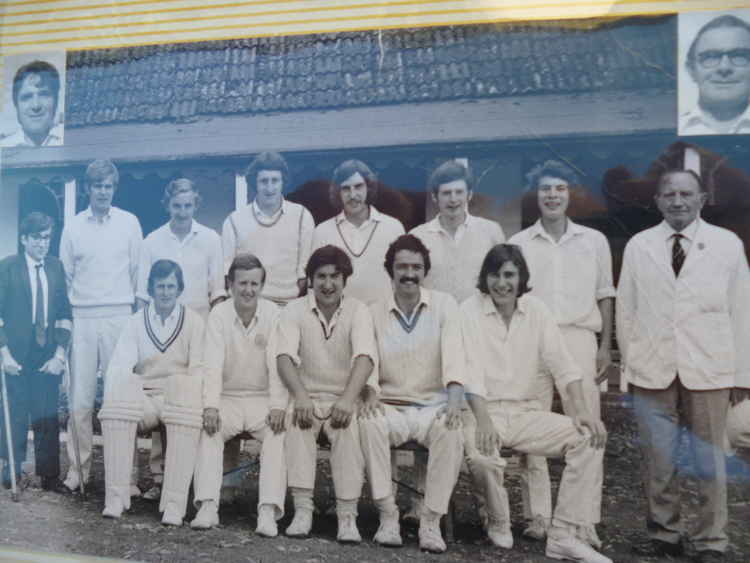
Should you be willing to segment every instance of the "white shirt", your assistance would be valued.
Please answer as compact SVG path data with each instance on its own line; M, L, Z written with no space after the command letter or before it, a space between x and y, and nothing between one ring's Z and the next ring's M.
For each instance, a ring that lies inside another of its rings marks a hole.
M607 239L601 232L575 223L568 219L566 231L558 242L547 233L539 220L533 225L511 237L508 243L520 245L529 269L531 293L543 301L551 311L559 326L572 326L598 332L602 330L602 320L597 301L616 296L613 282L611 253Z
M377 352L371 316L366 306L356 299L346 296L342 298L340 305L329 322L318 309L314 295L310 293L291 302L282 310L278 326L276 357L287 355L300 370L301 381L313 399L327 399L339 397L343 392L349 379L354 361L359 356L369 357L375 366L368 381L369 385L377 390Z
M60 123L53 126L44 140L41 145L37 145L27 136L21 127L13 133L4 138L0 139L0 146L5 147L26 147L49 146L63 146L64 125Z
M554 318L544 303L536 297L526 294L519 298L509 326L506 325L489 295L478 293L461 304L461 322L469 372L472 376L472 384L467 387L467 393L473 393L490 400L505 400L522 401L538 399L540 376L548 374L554 378L559 388L565 388L569 383L581 379L581 372L566 349L561 333Z
M149 304L147 308L148 318L148 327L159 342L167 342L170 337L174 334L181 316L181 307L175 306L169 315L162 320L161 316L157 312L156 308L153 304Z
M692 240L678 277L673 271L671 257L674 231L665 221L632 237L625 248L616 301L616 328L625 379L636 386L651 389L666 389L678 374L683 385L692 390L722 389L736 386L750 388L750 347L747 342L750 331L750 273L742 241L734 233L697 219L691 236Z
M399 308L392 293L389 300L371 304L370 309L374 323L380 363L379 370L379 382L382 399L402 401L417 404L434 404L446 399L445 391L448 384L453 383L463 384L468 375L466 368L458 306L450 294L421 288L419 302L409 318Z
M259 299L256 311L250 323L246 327L236 312L234 300L230 299L215 306L209 315L206 331L204 355L205 367L204 392L204 408L219 408L221 396L257 396L270 397L272 408L286 408L289 395L278 377L274 342L280 310L277 305L267 299Z
M679 124L679 135L704 135L727 134L750 134L750 106L741 114L732 120L725 122L717 121L710 115L706 113L697 105L680 115Z
M424 287L450 293L459 303L477 292L477 281L482 263L487 253L492 247L505 241L505 236L500 225L493 221L467 214L464 223L459 226L453 237L440 224L439 215L432 220L413 229L411 233L419 238L430 251L431 268L424 281Z
M140 224L134 215L118 208L111 207L108 214L101 221L95 218L90 207L78 214L65 225L61 236L60 257L65 270L70 301L73 308L85 308L109 306L132 306L135 296L142 235Z
M180 302L195 309L205 317L208 313L210 301L225 294L221 239L215 231L193 220L190 231L182 241L173 233L168 222L148 235L143 243L138 271L138 297L144 300L149 300L147 284L151 266L159 259L171 259L182 267L185 288L180 298Z
M386 299L392 293L391 280L383 265L388 246L405 231L400 221L379 211L371 204L369 218L360 227L356 227L346 219L344 212L318 225L315 229L313 237L313 250L329 244L336 246L344 250L352 261L353 274L348 278L344 293L367 304Z
M41 282L43 301L44 327L46 328L47 324L48 298L48 283L43 261L38 262L26 253L24 253L26 261L29 277L31 289L32 303L32 324L36 323L37 292L36 289L36 279L37 265L41 266L38 271Z

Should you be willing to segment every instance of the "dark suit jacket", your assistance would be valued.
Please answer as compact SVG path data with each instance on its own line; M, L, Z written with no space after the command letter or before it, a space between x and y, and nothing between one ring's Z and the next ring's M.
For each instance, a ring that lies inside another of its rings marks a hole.
M18 254L6 257L0 263L0 347L7 345L16 361L22 365L28 355L33 340L32 309L32 290L25 255ZM66 347L70 336L70 330L60 327L59 321L66 320L70 322L72 318L70 305L67 294L65 273L61 261L53 256L46 256L44 268L48 285L48 301L46 339L43 356L40 360L44 362L53 356L58 345Z

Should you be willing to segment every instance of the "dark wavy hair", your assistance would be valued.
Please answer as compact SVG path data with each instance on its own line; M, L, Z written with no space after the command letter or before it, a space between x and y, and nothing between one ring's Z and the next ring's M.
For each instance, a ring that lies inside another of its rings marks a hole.
M334 170L329 188L329 198L332 205L337 212L342 209L342 204L340 196L341 184L356 173L359 173L363 178L367 186L367 193L366 202L368 205L373 204L377 197L378 193L378 179L375 173L363 161L352 159L343 162Z
M227 277L229 283L233 283L235 276L235 272L238 270L243 270L262 269L262 283L265 283L266 277L266 272L265 268L257 256L250 253L241 253L234 258L228 270Z
M526 174L527 188L530 190L536 190L542 177L547 176L564 180L568 183L569 187L580 186L580 180L578 176L571 167L558 160L548 160L535 166Z
M314 276L316 271L323 266L332 265L336 268L336 271L341 273L344 279L344 284L353 272L353 267L349 256L339 247L332 245L326 245L314 251L310 257L306 266L305 271L308 282L312 282Z
M54 108L53 112L56 111L59 97L60 85L60 78L59 73L55 67L47 62L37 60L22 66L18 69L14 77L13 82L12 97L14 106L17 106L18 98L23 82L28 76L36 74L40 77L41 83L51 91L54 97Z
M511 261L518 269L520 278L517 297L519 297L531 290L528 284L530 276L527 264L521 250L520 246L513 244L498 244L489 250L485 257L480 270L477 287L483 294L489 294L489 290L486 279L488 274L498 272L505 262Z
M391 243L385 255L384 266L392 280L394 276L393 270L396 252L406 250L421 254L423 258L425 274L426 276L431 267L430 252L420 239L414 235L410 234L405 234L400 236Z
M246 170L245 177L248 187L254 191L257 189L257 177L258 173L265 170L278 171L282 173L283 191L287 188L289 184L290 175L287 163L283 156L279 153L266 151L258 154L249 165Z
M24 217L19 226L19 232L20 236L36 235L54 227L54 220L49 215L35 210Z
M148 294L152 297L154 296L154 286L157 281L166 278L173 273L175 274L180 293L182 293L184 289L184 278L182 270L179 264L169 259L161 259L154 262L151 267L148 278L147 287Z

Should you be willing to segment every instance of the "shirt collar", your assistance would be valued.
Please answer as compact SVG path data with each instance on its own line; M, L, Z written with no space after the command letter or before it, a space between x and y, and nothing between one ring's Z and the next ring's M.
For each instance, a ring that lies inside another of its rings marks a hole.
M24 252L25 260L26 260L27 268L31 271L33 271L37 264L38 265L44 265L44 260L38 261L34 260L28 253Z
M694 241L700 222L700 217L696 217L696 219L689 224L682 231L678 232L689 241ZM671 241L672 237L677 233L664 219L660 225L664 237L667 241Z
M260 310L260 297L256 306L256 310L249 324L245 326L235 307L233 298L230 298L231 308L233 319L234 324L242 330L248 332L259 322Z
M430 232L440 233L441 232L446 232L439 220L440 216L438 213L432 220L427 223L427 230ZM464 222L459 225L459 228L463 227L467 228L471 225L469 224L475 219L467 210Z
M482 293L482 310L484 314L488 315L495 314L499 314L491 297L489 294ZM526 313L527 304L526 303L525 294L517 299L516 304L516 308L515 312L522 314L522 315Z
M171 313L166 317L163 324L161 318L157 313L156 308L152 302L148 308L148 312L152 326L168 326L175 323L178 316L180 312L180 304L176 304L173 309Z
M369 218L362 224L365 225L370 221L377 222L381 222L383 214L377 210L377 208L373 205L369 205ZM346 216L343 210L335 217L336 223L340 225L343 222L347 220Z
M192 236L196 236L203 226L198 223L194 218L191 222L191 226L190 231L186 237L187 238ZM171 222L168 222L165 227L170 236L177 238L177 235L172 231L171 226Z
M561 241L564 239L579 235L583 233L583 228L569 218L566 217L566 230L560 240ZM531 238L541 237L552 240L550 236L544 228L540 219L539 219L530 227L529 227Z
M97 221L96 217L93 213L91 206L89 205L83 213L87 220L92 221ZM108 212L103 216L103 221L107 221L111 218L114 207L110 205Z
M687 111L682 116L683 122L682 129L684 130L697 127L701 125L712 131L719 133L716 127L717 120L706 114L697 103L694 107ZM745 128L750 127L750 103L745 111L732 121L732 125L727 132L728 134L736 133Z
M323 314L317 306L317 304L314 293L311 289L307 295L307 303L309 310L319 316L323 316ZM332 317L332 319L338 316L342 308L344 302L345 296L342 295L340 303L337 309Z
M256 200L254 198L251 204L256 215L260 214L265 217L271 218L275 218L280 214L286 213L286 200L282 195L280 208L270 217L265 214L260 208L257 204Z
M430 291L423 287L420 287L420 298L414 310L415 311L422 307L429 307L430 303ZM395 293L391 292L388 302L389 311L395 311L405 317L405 316L399 307L395 299Z

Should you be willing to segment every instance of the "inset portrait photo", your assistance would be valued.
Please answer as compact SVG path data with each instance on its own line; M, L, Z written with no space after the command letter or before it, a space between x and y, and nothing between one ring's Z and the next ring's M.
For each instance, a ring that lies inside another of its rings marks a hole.
M3 107L0 116L0 147L28 147L59 146L63 145L64 137L65 51L28 53L3 57Z

